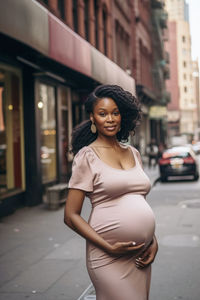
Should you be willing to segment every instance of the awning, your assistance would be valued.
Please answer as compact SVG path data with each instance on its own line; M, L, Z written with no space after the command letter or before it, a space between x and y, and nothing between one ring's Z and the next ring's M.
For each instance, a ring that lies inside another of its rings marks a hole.
M130 76L116 64L105 56L95 48L82 38L35 0L21 0L19 1L8 0L0 2L0 32L9 36L25 44L38 51L44 55L62 64L103 84L117 84L134 94L135 94L135 80Z

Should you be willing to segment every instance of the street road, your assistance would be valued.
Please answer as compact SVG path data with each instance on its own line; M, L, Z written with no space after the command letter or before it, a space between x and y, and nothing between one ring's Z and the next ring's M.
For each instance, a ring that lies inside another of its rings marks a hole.
M156 233L159 243L159 251L153 267L151 295L150 300L170 300L174 299L195 300L200 300L200 181L196 182L188 181L181 181L179 182L157 183L150 194L148 200L155 213L157 224Z
M0 281L0 300L23 300L27 299L48 300L77 300L90 283L85 266L85 241L63 224L63 207L56 211L48 211L43 205L35 207L28 207L20 209L12 215L1 220L0 225L0 268L1 272ZM153 265L151 295L150 300L171 300L175 299L194 300L200 300L200 181L186 181L162 183L158 182L153 188L147 198L156 216L156 233L159 243L159 252ZM89 201L85 201L83 209L83 217L88 218L90 207Z

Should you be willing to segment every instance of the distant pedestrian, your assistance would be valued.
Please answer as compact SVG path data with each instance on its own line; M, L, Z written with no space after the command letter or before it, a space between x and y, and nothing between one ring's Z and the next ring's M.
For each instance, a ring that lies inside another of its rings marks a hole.
M157 163L158 157L158 147L154 139L152 139L150 143L149 143L147 147L146 152L148 156L148 165L150 169L153 166L155 167ZM152 163L153 161L153 164Z
M155 227L154 215L145 198L150 189L150 182L141 165L141 158L137 148L120 143L127 140L130 132L134 130L140 118L140 106L136 98L116 85L103 85L96 88L90 95L84 105L91 118L74 129L72 140L72 150L75 155L72 170L72 176L69 182L69 191L66 204L64 221L67 225L86 239L87 243L87 266L89 274L95 288L97 300L131 300L148 299L151 273L151 265L156 255L158 246L154 233ZM85 196L89 196L92 206L92 210L88 223L81 216L81 210Z

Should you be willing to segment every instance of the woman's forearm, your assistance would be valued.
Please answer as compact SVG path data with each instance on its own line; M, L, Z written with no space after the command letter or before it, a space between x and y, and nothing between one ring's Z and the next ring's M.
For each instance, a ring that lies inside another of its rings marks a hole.
M107 252L110 252L112 248L112 246L99 235L81 216L77 214L73 214L73 215L67 218L65 218L65 223L72 229L84 238L97 246Z

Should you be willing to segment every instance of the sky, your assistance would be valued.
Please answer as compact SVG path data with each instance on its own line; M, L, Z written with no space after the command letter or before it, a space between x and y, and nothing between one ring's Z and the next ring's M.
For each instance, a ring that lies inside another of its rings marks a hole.
M190 26L190 30L192 42L192 59L197 59L197 57L200 63L200 39L199 35L200 31L200 0L186 0L186 1L189 5L189 14Z

